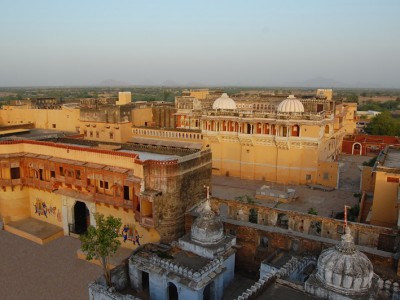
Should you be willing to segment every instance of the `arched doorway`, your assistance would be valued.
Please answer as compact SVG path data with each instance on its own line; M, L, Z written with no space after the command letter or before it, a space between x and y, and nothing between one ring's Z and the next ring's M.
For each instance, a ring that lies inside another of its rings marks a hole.
M352 154L355 155L362 155L361 144L359 143L354 143L353 145Z
M168 294L169 298L167 299L172 300L177 300L179 299L177 287L171 282L169 282L168 287Z
M87 208L85 203L77 200L74 206L74 217L75 233L78 234L82 234L86 232L88 225L90 225L90 214L88 208Z

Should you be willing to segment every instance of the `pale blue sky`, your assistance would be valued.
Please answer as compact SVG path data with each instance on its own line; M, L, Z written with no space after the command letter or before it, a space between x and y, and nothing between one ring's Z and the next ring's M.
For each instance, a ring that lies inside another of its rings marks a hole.
M375 86L400 88L400 0L381 0L269 1L209 1L95 0L46 0L0 0L0 86L51 85L94 85L108 78L133 84L160 84L169 79L181 84L196 82L208 85L233 85L274 86L302 82L317 77L330 78L348 85L367 84Z

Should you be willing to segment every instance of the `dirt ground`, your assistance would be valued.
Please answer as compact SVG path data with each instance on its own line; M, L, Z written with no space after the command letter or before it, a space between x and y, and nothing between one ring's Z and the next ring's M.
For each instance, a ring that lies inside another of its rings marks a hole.
M76 252L80 245L80 241L71 237L62 237L43 246L5 231L0 230L0 299L15 300L48 300L56 300L73 300L88 299L88 283L94 280L101 275L101 267L82 260L77 259Z
M288 188L295 189L298 199L291 203L276 203L271 201L256 199L262 206L274 207L306 213L310 208L316 209L319 215L329 217L343 211L345 205L353 206L358 202L358 198L353 195L359 192L361 174L359 167L364 161L368 161L370 157L363 156L341 155L338 160L340 168L339 183L339 189L331 191L312 190L306 186L281 185L258 180L244 180L237 178L222 176L213 176L212 181L212 195L218 198L235 200L235 197L247 195L254 198L257 189L266 184L270 186L274 189L283 191Z

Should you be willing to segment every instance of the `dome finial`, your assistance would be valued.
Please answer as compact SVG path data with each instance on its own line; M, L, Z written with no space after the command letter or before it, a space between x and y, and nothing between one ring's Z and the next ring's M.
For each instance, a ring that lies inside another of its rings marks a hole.
M204 211L208 212L211 211L210 200L210 187L205 185L204 184L204 188L206 188L207 194L206 198L206 202L204 204Z
M346 230L347 226L347 209L352 207L345 205L344 206L344 226Z
M356 249L355 246L353 236L351 235L351 231L347 224L347 210L352 207L345 205L344 208L344 234L342 235L340 243L337 245L337 249L341 252L348 254L354 253Z

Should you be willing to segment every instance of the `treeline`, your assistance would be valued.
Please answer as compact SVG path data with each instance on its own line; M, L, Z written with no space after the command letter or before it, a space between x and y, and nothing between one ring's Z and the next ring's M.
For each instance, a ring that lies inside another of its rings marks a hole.
M358 108L359 111L365 111L369 110L378 111L382 112L387 110L390 111L394 110L398 110L400 106L400 97L399 97L395 100L383 102L375 102L371 100L369 100L363 104L359 105Z

